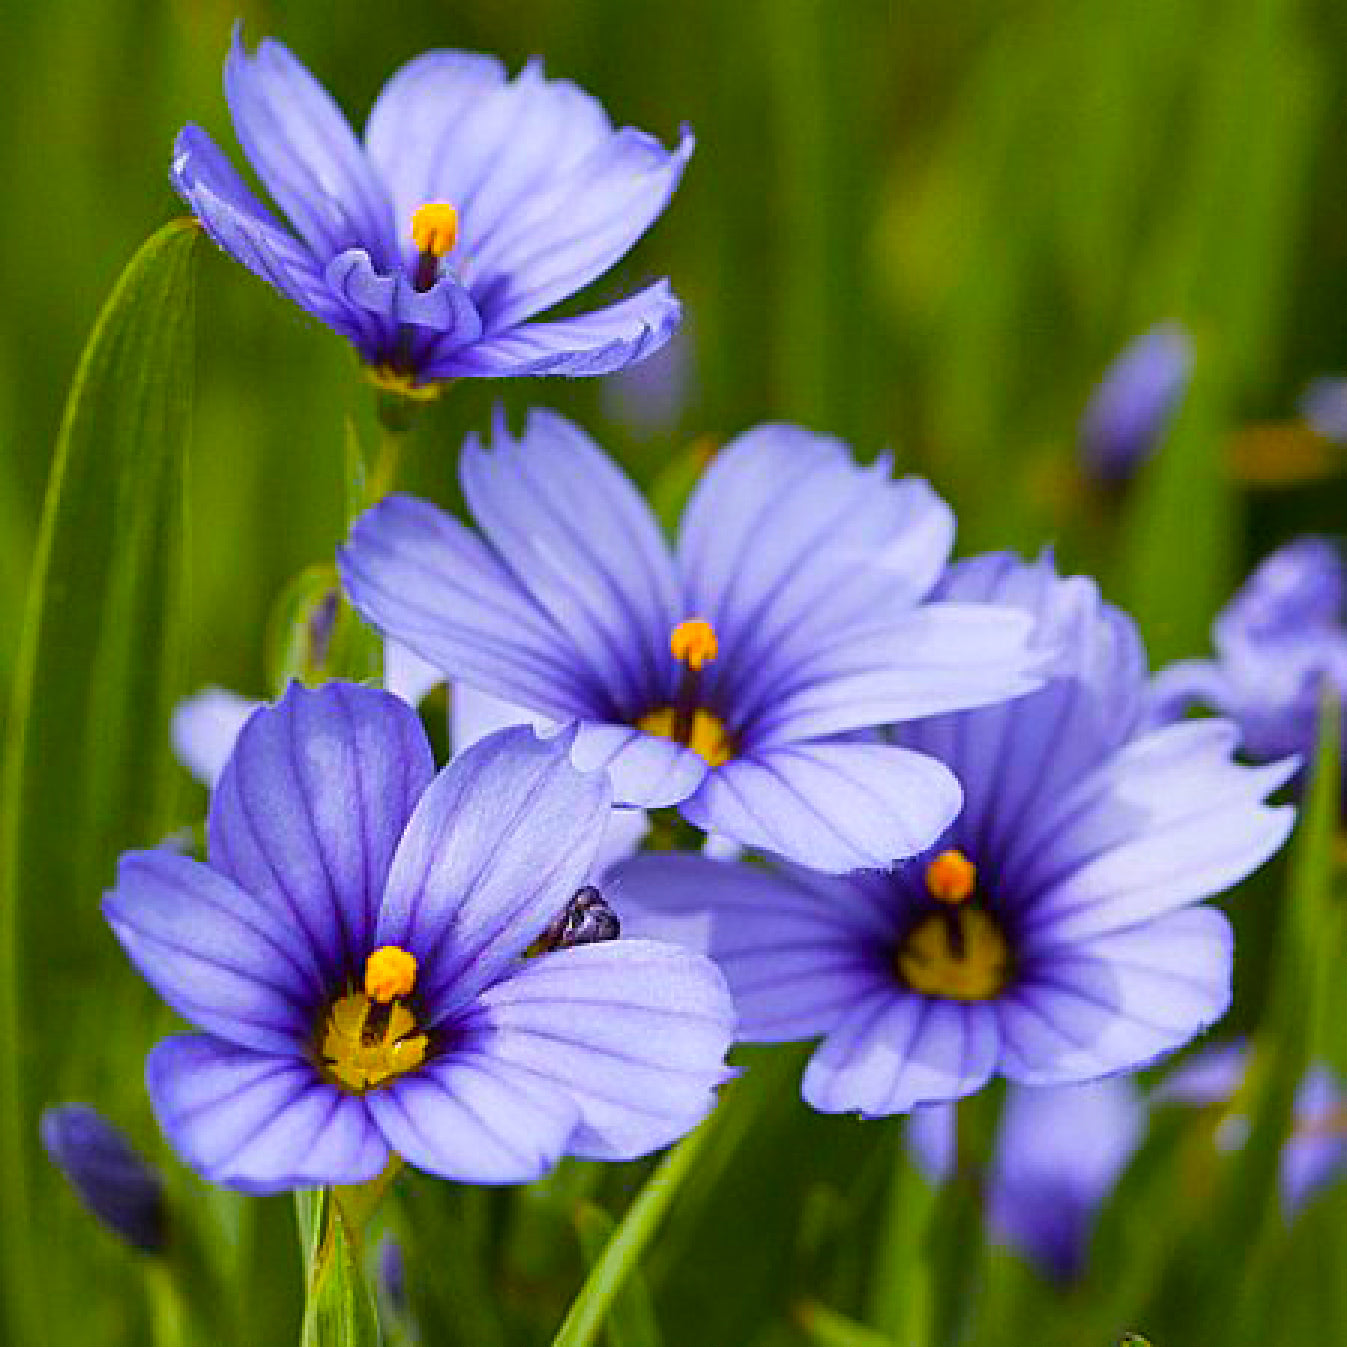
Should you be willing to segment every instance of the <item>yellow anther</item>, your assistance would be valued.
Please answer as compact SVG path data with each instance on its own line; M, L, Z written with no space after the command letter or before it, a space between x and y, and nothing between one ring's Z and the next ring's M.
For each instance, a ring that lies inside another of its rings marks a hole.
M369 956L366 963L364 983L365 994L377 1003L386 1004L399 997L408 995L414 988L417 969L417 962L414 956L397 946L385 946L378 949Z
M718 644L716 634L710 623L700 618L691 618L678 623L671 631L669 640L671 653L675 659L694 671L699 671L704 664L714 661L718 654Z
M323 1065L331 1081L348 1091L361 1094L415 1068L424 1063L429 1047L428 1035L418 1032L414 1016L406 1006L396 1002L389 1006L377 1005L366 993L352 992L336 1001L330 1009L319 1044Z
M414 211L412 219L412 235L414 243L419 252L437 258L443 257L454 248L458 234L458 214L455 208L445 203L434 202L422 205Z
M980 1001L997 996L1009 980L1011 960L1008 944L999 926L987 912L973 906L928 915L909 932L898 951L897 969L904 982L917 993L962 1001Z
M711 767L718 767L733 758L733 747L723 722L713 714L698 707L693 713L686 745L706 760ZM677 738L677 711L671 707L664 707L646 714L637 721L637 728L653 736L673 740Z
M941 902L956 905L964 902L973 894L976 886L977 874L975 865L957 848L940 852L928 865L925 872L926 888L931 896Z

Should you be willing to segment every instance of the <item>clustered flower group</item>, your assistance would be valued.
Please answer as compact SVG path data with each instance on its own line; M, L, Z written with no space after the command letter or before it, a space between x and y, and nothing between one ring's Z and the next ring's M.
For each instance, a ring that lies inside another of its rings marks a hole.
M288 690L276 704L186 707L174 734L213 780L204 861L162 847L124 857L104 913L135 967L198 1032L166 1039L149 1056L147 1084L160 1124L179 1154L210 1180L253 1192L372 1180L397 1156L435 1174L481 1183L532 1181L563 1155L620 1160L670 1144L713 1108L731 1041L819 1040L802 1088L814 1109L882 1117L951 1103L1000 1076L1108 1112L1121 1087L1088 1085L1175 1052L1223 1015L1231 999L1232 928L1210 899L1267 861L1289 834L1293 807L1269 801L1296 773L1325 680L1343 692L1342 617L1323 616L1342 583L1305 579L1320 553L1283 563L1218 624L1221 666L1151 678L1136 626L1086 579L1001 553L951 563L955 518L930 486L794 425L759 425L719 451L689 501L672 547L638 490L578 426L537 410L518 437L503 423L463 444L458 475L472 524L411 496L390 495L356 519L337 559L348 600L387 641L432 666L459 704L487 694L501 728L437 767L410 698L340 682ZM288 225L251 194L208 136L189 125L174 150L173 183L218 245L351 342L377 382L417 397L458 376L608 373L665 343L680 316L666 281L579 318L537 319L614 265L663 211L693 148L614 128L595 99L531 64L513 81L490 57L432 51L390 79L358 140L326 92L274 41L250 55L236 36L224 78L239 143ZM1092 419L1102 461L1141 436L1124 383L1146 385L1144 421L1168 414L1189 348L1164 331ZM1103 1132L1096 1160L1042 1243L1066 1270L1081 1214L1127 1157L1140 1107L1123 1103L1130 1125ZM647 811L671 808L719 844L714 852L637 851ZM1268 733L1261 657L1285 668L1280 641L1294 654L1294 735ZM1028 1104L1007 1118L1007 1135L1042 1130L1042 1109ZM1233 719L1180 720L1190 698L1203 697ZM1302 636L1302 609L1338 638ZM615 819L638 825L615 847Z

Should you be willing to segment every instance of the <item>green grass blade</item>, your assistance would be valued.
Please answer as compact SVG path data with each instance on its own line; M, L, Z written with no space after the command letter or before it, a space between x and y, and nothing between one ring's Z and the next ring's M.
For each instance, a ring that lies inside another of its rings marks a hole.
M35 1121L42 1094L67 1081L75 1030L68 1006L73 987L98 988L104 1034L110 1034L117 994L106 990L97 970L114 955L97 908L100 891L111 878L114 857L125 846L155 842L172 822L173 771L167 741L168 712L181 687L184 554L184 477L193 351L193 255L199 229L177 221L155 234L131 261L95 324L71 388L53 460L27 600L0 778L0 1053L0 1178L7 1210L2 1229L4 1304L14 1342L35 1342L40 1289L61 1269L63 1242L44 1226L50 1209L35 1193L47 1176L37 1163ZM103 1063L85 1055L88 1072L115 1073L116 1041L101 1046ZM127 1084L140 1093L139 1043ZM41 1279L33 1265L42 1249Z
M716 1129L715 1114L664 1156L619 1224L586 1279L553 1342L555 1348L573 1348L593 1344L617 1297L637 1270L639 1260L656 1233L665 1214L687 1176L695 1169L699 1155Z

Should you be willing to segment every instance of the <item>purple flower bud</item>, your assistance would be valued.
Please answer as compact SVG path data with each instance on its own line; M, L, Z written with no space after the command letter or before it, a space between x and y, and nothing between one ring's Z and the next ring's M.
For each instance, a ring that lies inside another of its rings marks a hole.
M49 1156L65 1176L90 1212L124 1241L147 1254L162 1253L166 1243L166 1214L161 1177L132 1147L123 1133L87 1104L68 1104L45 1109L39 1122L41 1141Z
M1348 443L1348 385L1342 377L1320 377L1308 384L1298 400L1298 410L1303 419L1317 434L1340 445Z
M1105 485L1123 486L1155 448L1189 382L1194 360L1193 342L1187 332L1175 323L1162 323L1134 339L1112 362L1090 398L1080 423L1079 440L1084 469L1091 478Z

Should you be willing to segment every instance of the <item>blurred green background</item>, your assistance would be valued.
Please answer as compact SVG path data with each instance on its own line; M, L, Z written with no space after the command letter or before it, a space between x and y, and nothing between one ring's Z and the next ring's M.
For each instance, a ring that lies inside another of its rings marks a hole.
M390 71L428 46L496 52L514 69L532 54L600 97L614 118L672 140L687 121L699 145L669 212L588 298L616 298L646 279L668 274L686 305L684 396L657 422L628 413L611 380L456 387L419 419L403 485L449 500L456 447L499 398L514 412L539 401L572 413L646 483L675 483L693 451L766 419L799 420L928 477L957 509L961 550L1056 547L1063 569L1088 571L1139 617L1156 661L1204 651L1212 615L1250 564L1277 542L1301 530L1343 531L1343 450L1311 446L1309 465L1258 446L1305 445L1289 424L1307 380L1344 371L1344 8L1334 0L904 0L689 0L672 6L600 0L384 0L379 6L59 0L7 8L0 67L10 130L0 143L6 207L0 219L0 691L10 684L42 496L66 390L99 307L140 241L180 209L166 181L172 136L187 119L200 122L238 159L219 78L236 16L250 39L280 37L326 84L358 124ZM190 600L185 691L208 681L263 695L265 628L278 591L305 565L328 558L344 530L343 423L371 397L345 344L211 248L198 274L197 373L189 489ZM752 1160L728 1154L703 1189L723 1184L739 1218L714 1234L690 1219L659 1255L657 1303L680 1303L670 1341L770 1342L805 1334L781 1279L787 1266L850 1309L894 1131L808 1116L782 1075ZM1075 470L1075 425L1096 378L1128 338L1163 318L1183 322L1198 345L1194 386L1162 449L1117 512L1085 492ZM51 1260L53 1341L113 1341L144 1333L139 1269L43 1180L31 1240L63 1254ZM493 1195L426 1201L414 1190L406 1206L426 1231L478 1230L481 1246L455 1257L492 1260L518 1227L511 1286L553 1324L580 1267L576 1250L530 1283L531 1250L557 1222ZM1296 1255L1280 1254L1290 1319L1275 1342L1336 1342L1342 1334L1342 1187ZM140 1039L77 1045L60 1072L36 1070L33 1106L83 1093L154 1143L139 1084ZM1266 1000L1280 870L1231 902L1241 934L1234 1027L1254 1027ZM1173 1342L1207 1323L1186 1304L1195 1284L1156 1275L1128 1326ZM278 1284L291 1256L288 1209L272 1205L248 1256ZM268 1299L241 1282L259 1340L285 1332L294 1288ZM96 894L51 893L30 873L23 902L67 907L74 921L96 924ZM640 1169L582 1182L616 1213ZM107 940L97 975L125 993L133 978ZM239 1206L217 1201L222 1240L237 1238ZM441 1332L487 1332L442 1309Z

